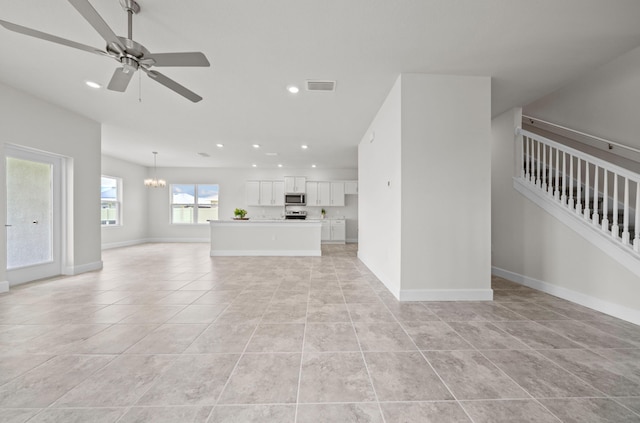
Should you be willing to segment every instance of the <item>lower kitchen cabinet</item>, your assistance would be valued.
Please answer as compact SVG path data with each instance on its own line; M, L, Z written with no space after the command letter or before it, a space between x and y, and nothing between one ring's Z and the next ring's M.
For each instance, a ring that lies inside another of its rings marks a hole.
M321 234L321 241L328 243L344 243L346 239L346 224L345 219L327 219L322 221Z

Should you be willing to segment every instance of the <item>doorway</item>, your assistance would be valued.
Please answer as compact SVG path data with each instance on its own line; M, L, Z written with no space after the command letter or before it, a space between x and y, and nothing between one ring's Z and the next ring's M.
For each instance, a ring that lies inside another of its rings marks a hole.
M62 225L62 158L55 155L29 150L14 146L7 146L6 157L7 220L6 224L7 244L7 280L12 285L62 274L62 245L61 241Z

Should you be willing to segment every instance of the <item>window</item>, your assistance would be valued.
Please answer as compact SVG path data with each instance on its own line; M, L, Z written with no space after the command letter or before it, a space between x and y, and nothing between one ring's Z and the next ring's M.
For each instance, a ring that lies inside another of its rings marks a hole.
M105 176L101 176L101 225L106 226L121 225L121 198L122 184L120 178Z
M218 200L219 186L216 184L171 184L171 224L205 224L210 220L218 220Z

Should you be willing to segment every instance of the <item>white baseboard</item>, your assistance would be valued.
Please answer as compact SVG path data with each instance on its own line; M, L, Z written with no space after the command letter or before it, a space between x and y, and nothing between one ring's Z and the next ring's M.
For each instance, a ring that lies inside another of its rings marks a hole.
M618 318L632 323L640 325L640 310L634 309L610 302L569 289L520 274L496 267L492 267L493 274L523 285L555 296Z
M8 292L9 291L9 287L10 285L8 281L0 281L0 293Z
M136 239L138 240L121 241L123 242L106 243L101 245L101 249L104 250L116 248L126 247L131 246L143 244L150 242L146 239Z
M321 256L321 250L311 250L307 251L293 250L290 251L286 250L275 250L271 251L259 250L217 250L215 251L210 251L210 256L215 257L244 256L262 256L266 257L279 256L298 257Z
M96 261L98 262L89 263L81 265L75 266L69 266L65 267L63 275L75 275L92 271L101 270L103 267L103 261Z
M493 301L493 289L487 289L425 289L423 290L400 290L399 301Z
M205 238L149 238L144 241L150 243L210 243L210 238Z
M380 270L375 264L375 260L369 260L361 254L360 250L358 250L357 255L358 259L382 282L392 295L399 299L400 294L399 290L393 288L391 282L385 273Z

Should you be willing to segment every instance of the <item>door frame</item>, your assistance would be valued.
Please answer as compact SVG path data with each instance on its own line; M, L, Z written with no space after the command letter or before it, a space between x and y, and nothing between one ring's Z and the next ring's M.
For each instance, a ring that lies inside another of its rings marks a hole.
M11 286L36 280L61 275L63 272L66 261L66 229L65 225L66 219L66 161L65 157L57 154L13 144L5 144L5 164L8 157L43 163L52 164L52 224L53 228L52 239L52 262L25 266L6 270L6 278ZM7 196L7 204L9 200Z

